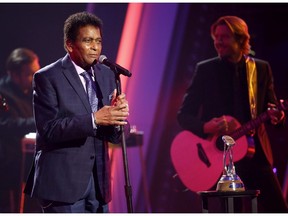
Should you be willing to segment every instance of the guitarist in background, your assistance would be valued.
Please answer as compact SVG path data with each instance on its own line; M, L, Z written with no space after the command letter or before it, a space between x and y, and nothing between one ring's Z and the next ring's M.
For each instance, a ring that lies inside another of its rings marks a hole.
M7 75L0 80L0 94L8 105L10 109L1 111L0 118L0 198L0 213L15 213L19 212L19 208L21 191L21 164L22 160L21 141L24 136L30 132L35 132L36 130L33 116L32 101L32 79L35 72L40 69L37 55L31 50L24 48L17 48L11 52L6 63Z
M268 111L271 123L275 125L283 123L285 116L284 112L276 109L278 103L276 97L274 90L272 72L268 62L250 57L250 37L246 23L241 18L233 16L225 16L219 18L211 27L211 34L218 56L198 63L194 75L192 82L184 97L183 103L179 110L177 117L179 123L183 129L188 130L200 137L205 138L213 136L226 135L233 132L236 129L233 120L227 120L226 116L231 116L238 120L242 125L262 113ZM259 212L287 212L287 205L284 200L278 180L272 170L272 165L273 161L271 148L266 130L263 123L248 135L253 136L255 147L255 152L252 158L245 158L235 163L236 172L240 177L244 184L246 189L258 189L262 192L259 197Z

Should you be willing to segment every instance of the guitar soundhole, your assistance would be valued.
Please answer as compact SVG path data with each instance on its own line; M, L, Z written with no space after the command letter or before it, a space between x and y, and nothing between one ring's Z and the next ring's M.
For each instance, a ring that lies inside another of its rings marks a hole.
M224 151L224 143L222 139L222 136L218 136L216 140L216 146L218 150L223 151Z

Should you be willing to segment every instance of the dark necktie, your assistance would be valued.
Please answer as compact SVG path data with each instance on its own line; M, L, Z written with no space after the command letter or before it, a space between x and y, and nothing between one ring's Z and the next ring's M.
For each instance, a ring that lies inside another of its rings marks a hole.
M89 72L85 71L84 72L80 74L84 77L86 84L86 90L89 100L92 111L93 112L97 111L98 107L98 101L96 93L96 86L93 80L92 79L92 73L90 70Z

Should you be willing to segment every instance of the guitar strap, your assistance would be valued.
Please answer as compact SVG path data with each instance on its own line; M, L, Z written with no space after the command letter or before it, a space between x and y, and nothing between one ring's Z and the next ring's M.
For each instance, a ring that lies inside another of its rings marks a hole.
M245 55L246 61L246 67L247 79L248 89L249 99L250 111L252 119L255 119L257 115L257 106L256 108L257 102L257 71L255 61L252 57L246 56ZM255 128L252 132L251 130L251 135L254 135L255 133Z

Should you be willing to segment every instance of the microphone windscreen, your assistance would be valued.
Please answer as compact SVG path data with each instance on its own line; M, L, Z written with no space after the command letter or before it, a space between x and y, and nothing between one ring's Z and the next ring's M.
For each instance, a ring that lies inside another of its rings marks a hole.
M100 55L99 60L100 63L103 64L103 61L108 58L104 55Z

